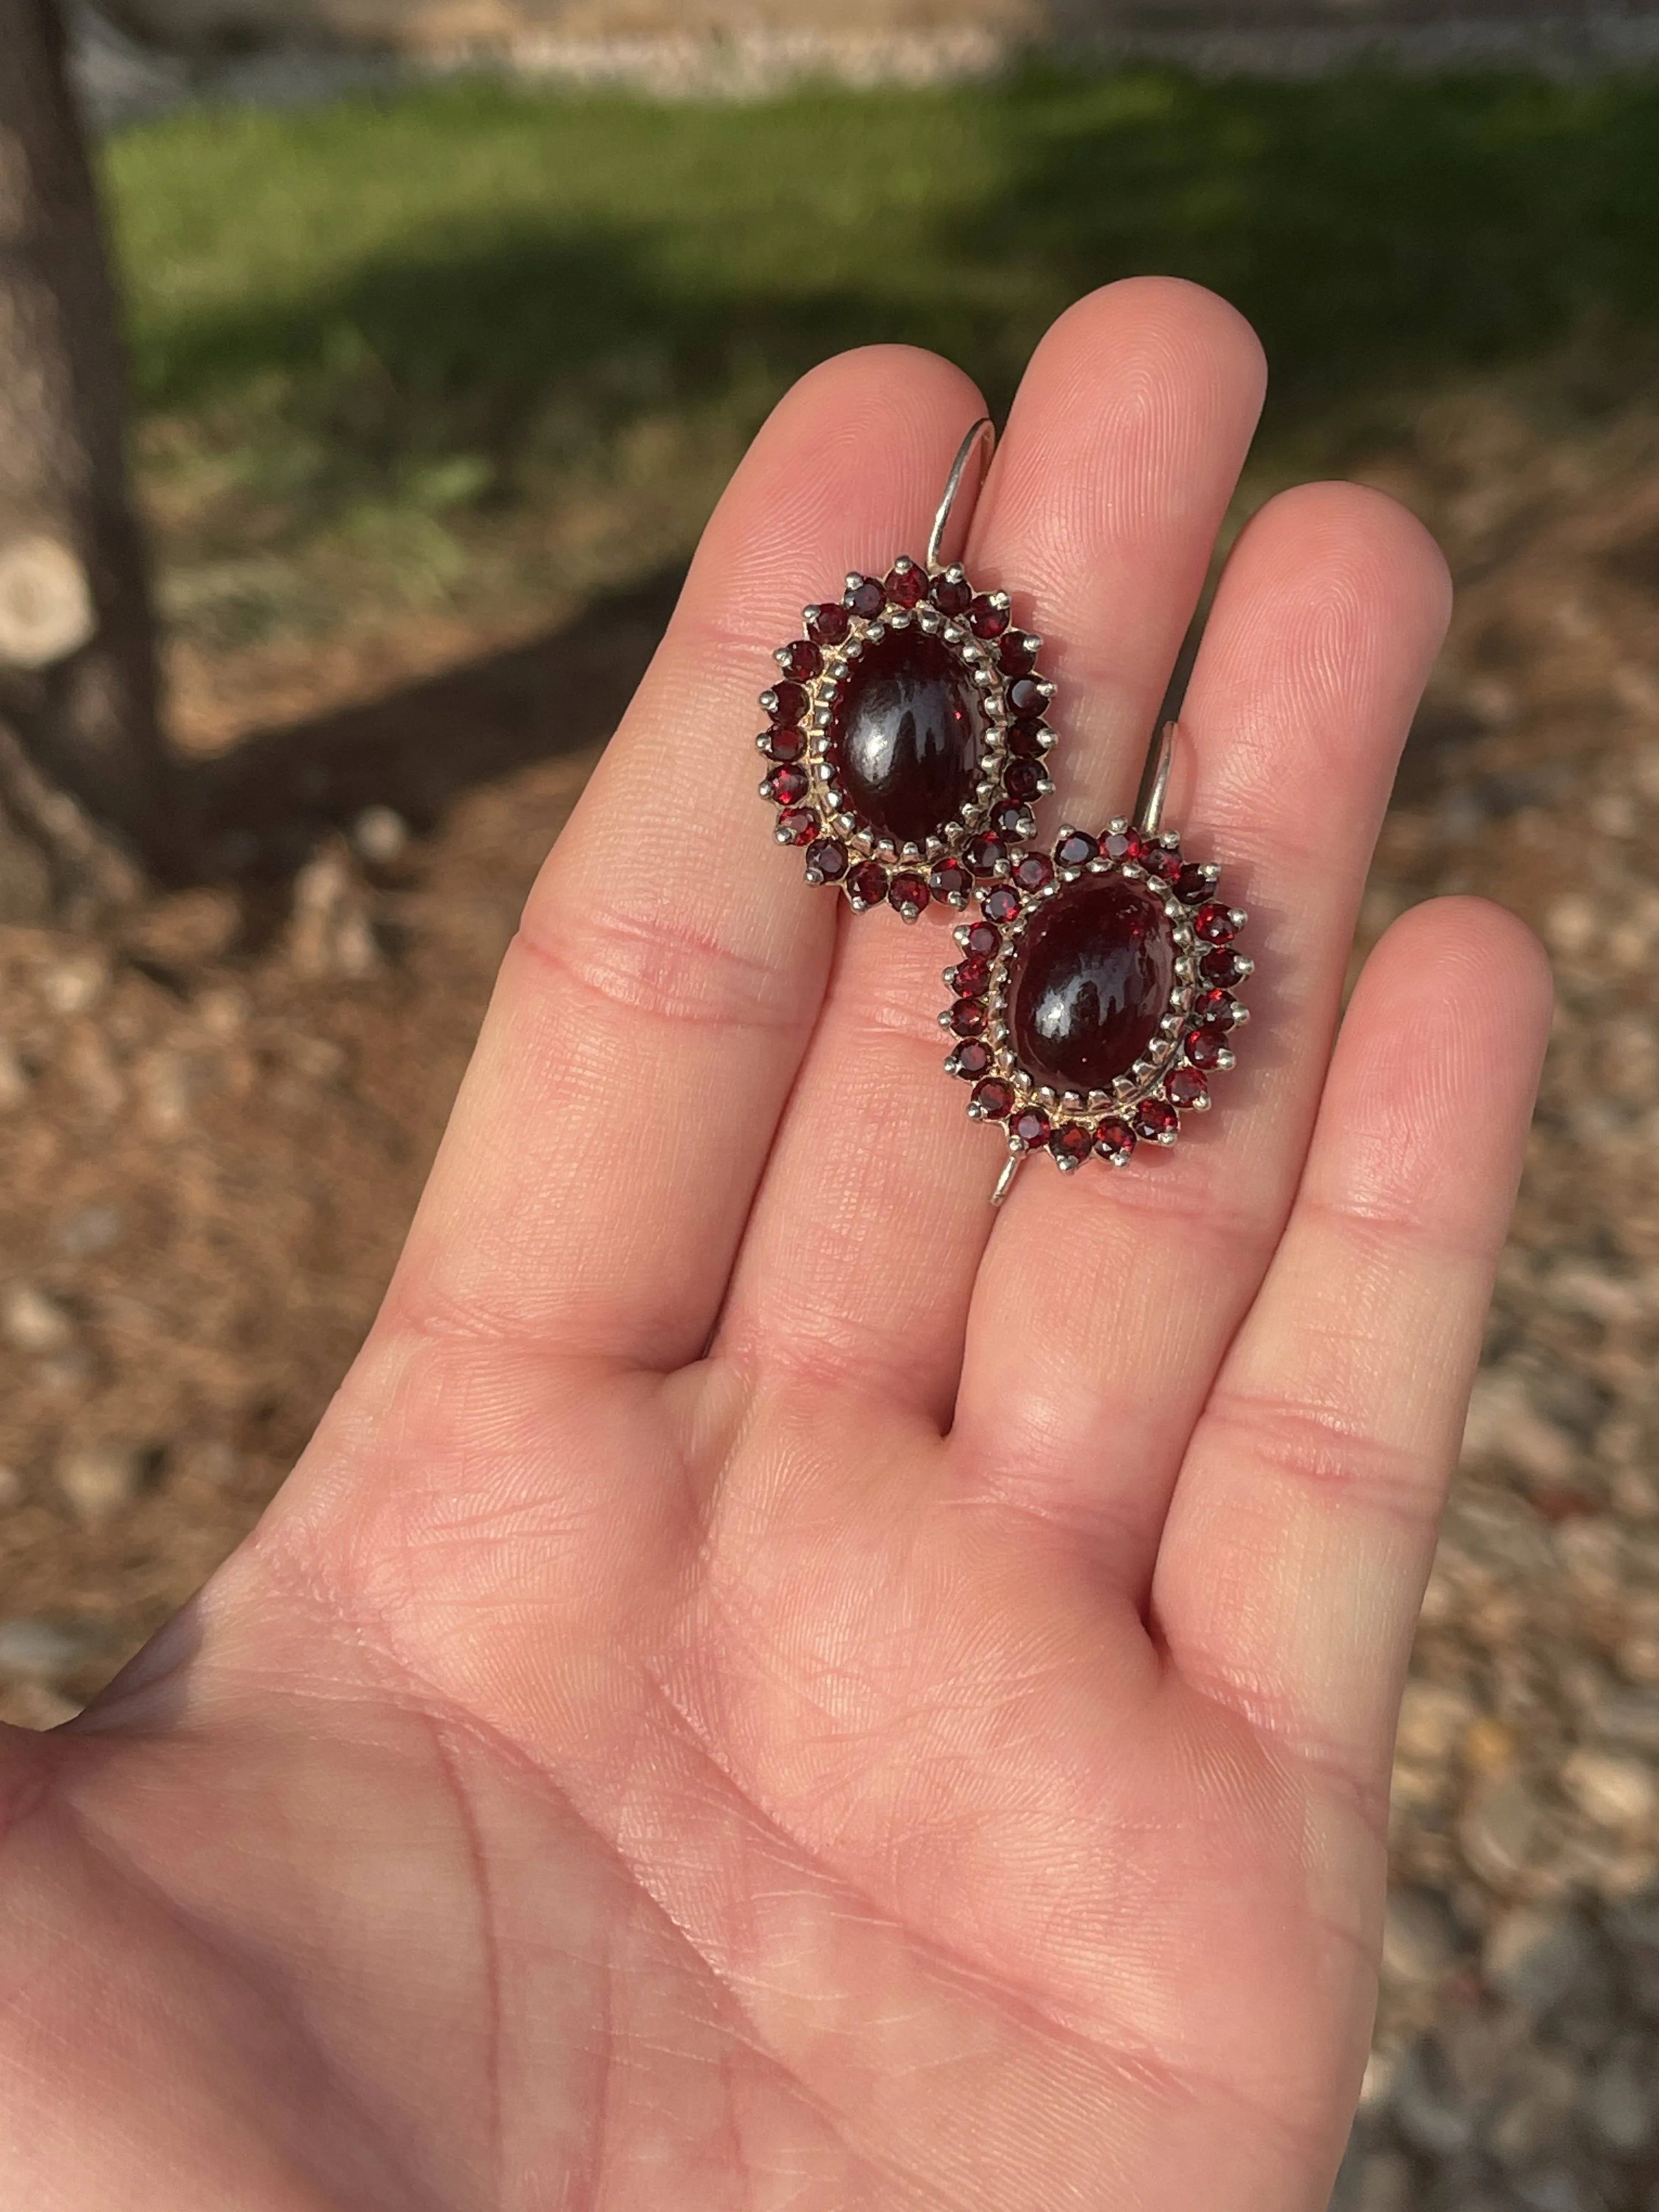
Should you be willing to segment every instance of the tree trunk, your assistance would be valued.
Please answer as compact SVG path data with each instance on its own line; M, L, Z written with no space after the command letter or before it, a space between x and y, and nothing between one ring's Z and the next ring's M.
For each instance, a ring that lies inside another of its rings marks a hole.
M0 716L15 743L0 744L0 914L28 902L4 849L19 839L46 845L52 904L84 903L95 837L57 835L76 809L118 847L158 863L173 856L168 765L159 725L153 620L141 539L127 498L125 459L125 374L116 302L103 245L94 183L66 75L64 32L52 0L0 0Z

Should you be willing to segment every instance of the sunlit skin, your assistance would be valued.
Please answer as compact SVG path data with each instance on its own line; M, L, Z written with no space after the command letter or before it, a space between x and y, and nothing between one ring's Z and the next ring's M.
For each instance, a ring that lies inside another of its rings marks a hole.
M52 1736L7 1733L0 1775L0 2199L58 2212L1321 2212L1341 2151L1369 2039L1395 1705L1516 1177L1548 1013L1542 957L1517 922L1475 900L1441 900L1397 921L1369 961L1333 1048L1354 910L1397 754L1448 612L1444 568L1420 527L1380 495L1327 483L1273 500L1232 553L1188 695L1168 813L1250 914L1253 1022L1213 1112L1169 1152L1064 1177L1036 1161L994 1214L998 1136L968 1121L936 1021L951 916L853 915L772 842L752 740L771 648L843 574L916 551L978 393L939 359L885 349L832 361L781 404L713 518L667 640L532 897L385 1309L307 1455L252 1538L102 1701ZM1122 811L1259 409L1264 368L1249 329L1211 295L1148 279L1094 295L1059 322L1033 361L971 527L971 573L1009 590L1060 685L1049 823Z

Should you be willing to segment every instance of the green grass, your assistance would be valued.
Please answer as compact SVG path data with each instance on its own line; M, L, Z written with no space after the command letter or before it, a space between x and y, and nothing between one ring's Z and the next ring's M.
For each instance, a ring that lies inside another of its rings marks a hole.
M1288 465L1398 429L1424 394L1460 380L1553 364L1565 404L1594 410L1641 391L1659 347L1659 84L1648 76L1567 85L1496 75L1441 82L1364 74L1307 85L1201 82L1165 71L888 94L814 91L754 106L672 106L461 83L296 114L195 113L123 133L105 156L124 260L152 501L186 568L258 572L321 545L380 567L412 596L460 594L514 515L559 514L545 544L604 574L683 544L746 433L791 378L834 349L878 338L933 346L964 363L1000 409L1046 322L1080 290L1127 272L1169 270L1216 286L1256 322L1274 366L1266 451Z

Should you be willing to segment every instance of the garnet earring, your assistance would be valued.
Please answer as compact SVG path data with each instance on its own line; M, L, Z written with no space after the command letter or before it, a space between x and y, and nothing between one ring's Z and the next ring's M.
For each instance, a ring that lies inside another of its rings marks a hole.
M963 440L938 509L924 564L901 556L883 578L849 574L842 597L805 609L803 635L776 649L782 677L760 696L769 726L756 741L771 765L759 791L776 809L776 841L803 848L808 882L839 885L856 912L885 901L910 921L934 898L963 908L974 888L1006 880L1017 845L1035 833L1032 803L1052 788L1043 761L1054 739L1045 716L1055 688L1038 671L1041 639L1013 629L1006 593L977 592L960 562L943 562L944 541L969 463L979 454L981 483L995 438L990 422L981 419Z
M1170 721L1161 732L1147 799L1135 823L1116 818L1100 836L1066 827L1048 848L1030 848L1015 854L1008 878L980 894L981 919L955 932L963 957L945 976L956 998L939 1020L957 1038L946 1070L973 1083L968 1113L1005 1129L1009 1152L992 1202L1000 1204L1026 1156L1044 1148L1062 1170L1074 1171L1092 1156L1121 1168L1141 1145L1174 1144L1184 1114L1210 1108L1212 1078L1235 1064L1229 1037L1249 1013L1232 994L1254 967L1233 945L1248 917L1218 900L1218 866L1183 859L1176 834L1161 830L1161 814L1179 725Z

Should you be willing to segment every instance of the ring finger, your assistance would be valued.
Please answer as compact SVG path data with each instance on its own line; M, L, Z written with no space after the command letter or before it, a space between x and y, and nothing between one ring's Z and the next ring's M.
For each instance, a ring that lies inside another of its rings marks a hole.
M1217 1084L1220 1109L1164 1156L1146 1146L1121 1173L1091 1165L1063 1182L1040 1162L1026 1172L1000 1224L975 1297L957 1426L969 1490L1082 1532L1107 1554L1112 1577L1138 1593L1149 1571L1175 1468L1224 1350L1257 1288L1289 1209L1323 1084L1356 909L1401 743L1444 625L1449 597L1443 560L1425 531L1394 502L1352 485L1326 484L1280 495L1246 530L1224 574L1182 715L1183 737L1167 818L1189 830L1192 855L1223 860L1224 895L1251 911L1245 945L1261 962L1248 992L1255 1022L1238 1042L1239 1069Z

